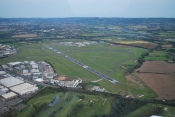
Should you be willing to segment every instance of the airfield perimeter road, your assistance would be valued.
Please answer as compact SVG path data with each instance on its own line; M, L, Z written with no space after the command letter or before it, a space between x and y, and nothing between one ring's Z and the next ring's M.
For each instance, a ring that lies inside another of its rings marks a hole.
M78 65L91 72L99 76L104 79L109 81L110 82L114 84L120 84L120 82L115 80L104 74L86 65L72 58L67 55L62 53L63 52L60 52L45 44L43 44L43 46L55 52L65 58Z

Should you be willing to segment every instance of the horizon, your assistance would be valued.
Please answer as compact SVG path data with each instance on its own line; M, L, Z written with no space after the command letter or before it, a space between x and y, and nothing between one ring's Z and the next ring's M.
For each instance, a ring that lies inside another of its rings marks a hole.
M29 0L31 1L25 0L17 0L13 1L9 0L0 0L1 1L0 8L0 17L3 18L50 18L81 17L109 17L130 18L175 18L175 1L173 0L141 0L143 1L137 0L95 0L97 1L91 0L39 0Z

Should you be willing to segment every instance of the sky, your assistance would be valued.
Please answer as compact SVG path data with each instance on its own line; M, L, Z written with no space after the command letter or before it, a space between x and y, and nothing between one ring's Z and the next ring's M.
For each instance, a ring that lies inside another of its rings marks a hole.
M175 18L175 0L0 0L0 17L3 18L49 18L70 17L118 17L135 18L139 18L162 17Z

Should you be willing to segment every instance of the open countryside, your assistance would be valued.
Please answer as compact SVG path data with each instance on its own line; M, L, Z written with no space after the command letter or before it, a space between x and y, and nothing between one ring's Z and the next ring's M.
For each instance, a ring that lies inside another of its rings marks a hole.
M175 60L175 45L173 32L174 28L174 19L163 19L159 18L155 19L150 18L146 19L142 18L135 19L119 18L70 18L22 19L0 19L0 27L4 28L0 31L1 55L0 62L0 108L1 106L0 116L7 117L141 117L150 117L153 115L171 117L175 115L175 94L175 82L174 78ZM17 24L13 22L18 22Z

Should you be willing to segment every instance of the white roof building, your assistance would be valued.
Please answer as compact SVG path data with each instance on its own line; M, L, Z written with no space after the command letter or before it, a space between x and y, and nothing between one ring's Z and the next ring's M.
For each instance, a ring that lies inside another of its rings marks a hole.
M39 72L39 69L31 69L31 73L34 75L39 75L43 73Z
M5 93L9 91L9 89L4 87L5 88L1 88L0 91L4 92Z
M17 97L17 93L16 95L14 92L10 92L1 96L3 97L3 98L7 100L12 99L16 97Z
M34 61L30 61L30 65L35 65L36 63Z
M4 86L0 85L0 89L4 88Z
M28 64L29 62L28 61L24 61L24 64Z
M7 87L10 87L23 83L24 81L18 79L11 76L12 77L5 78L0 80L0 84L1 84Z
M38 73L39 71L39 69L31 69L31 73Z
M11 90L19 94L20 95L22 95L34 93L37 91L38 91L38 87L37 87L34 85L28 83L24 83L10 88Z
M31 75L31 72L30 74L29 70L24 69L23 72L23 74L24 76Z
M31 65L33 69L38 69L38 65L37 64L33 64Z
M13 66L21 64L23 62L12 62L8 63L9 66Z
M3 75L7 73L4 71L0 71L0 75Z
M3 70L4 69L8 69L9 67L6 65L2 65Z

